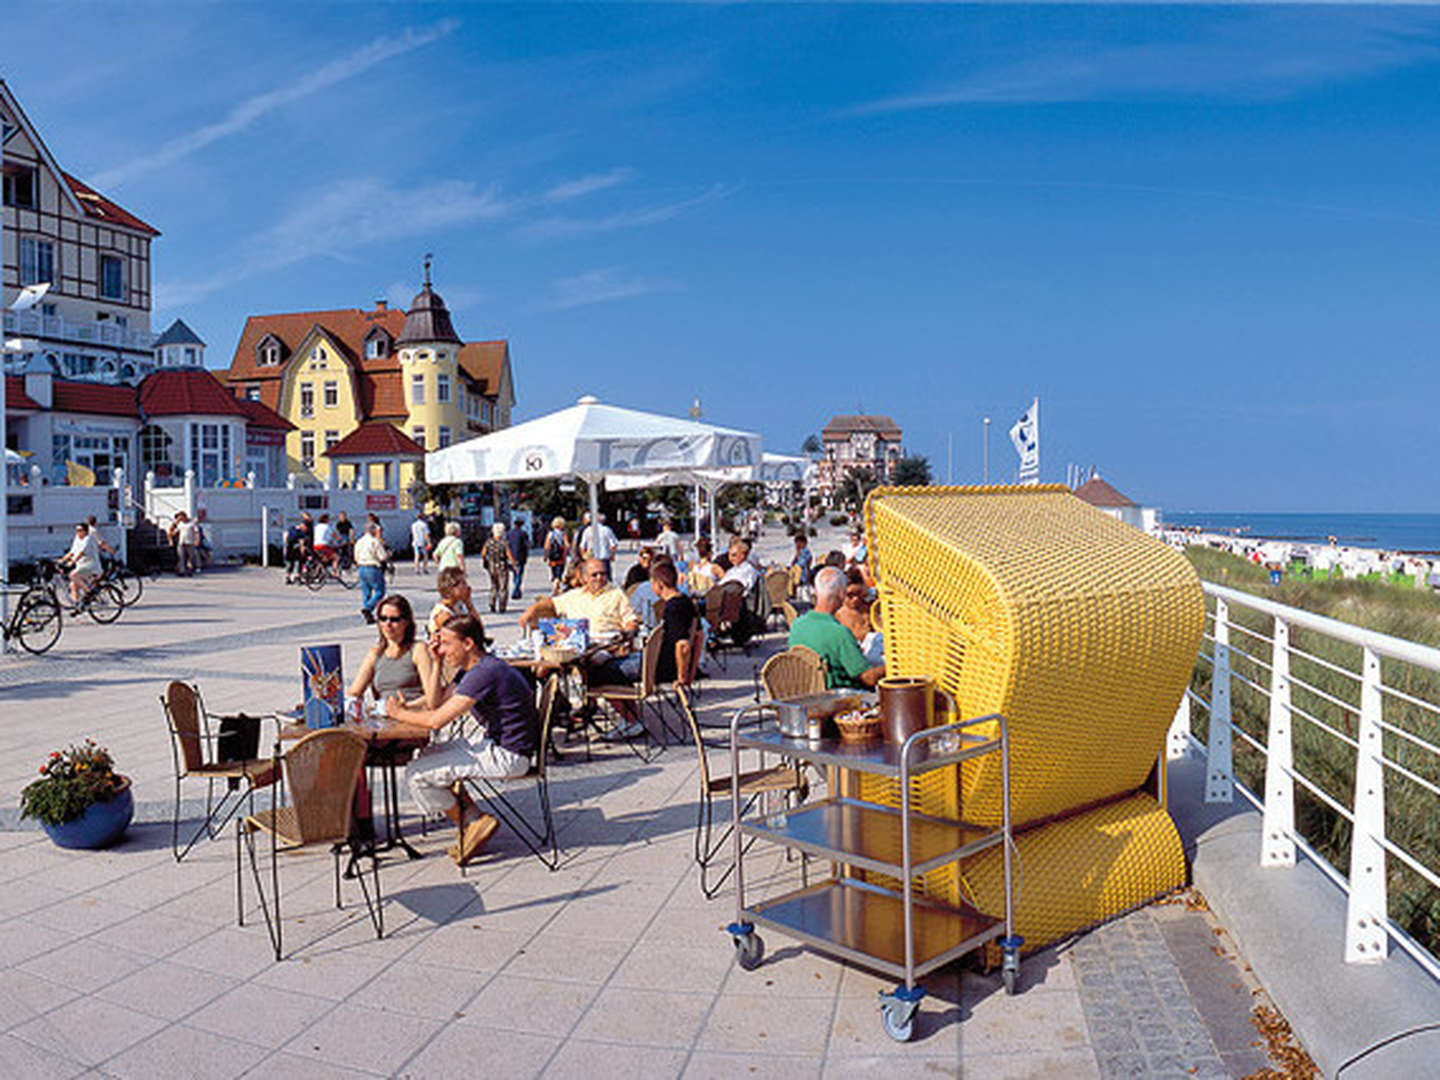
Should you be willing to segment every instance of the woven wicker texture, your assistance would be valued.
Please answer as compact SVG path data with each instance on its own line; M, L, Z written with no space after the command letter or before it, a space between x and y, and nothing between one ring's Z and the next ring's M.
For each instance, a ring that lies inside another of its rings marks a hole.
M1011 724L1012 819L1017 827L1140 788L1153 762L1195 662L1204 616L1201 587L1181 554L1076 499L1064 485L969 488L881 488L866 503L869 552L881 602L889 674L929 676L954 696L960 716L1003 713ZM990 755L964 765L960 780L960 813L975 824L995 825L1000 821L1000 756ZM884 786L867 780L864 797L880 798ZM932 812L949 812L942 795Z
M1138 794L1031 830L1016 838L1019 868L1015 920L1016 932L1025 938L1024 951L1032 951L1185 885L1186 867L1179 835L1167 813L1147 794ZM1003 867L998 847L963 863L961 889L968 902L987 914L1003 917Z

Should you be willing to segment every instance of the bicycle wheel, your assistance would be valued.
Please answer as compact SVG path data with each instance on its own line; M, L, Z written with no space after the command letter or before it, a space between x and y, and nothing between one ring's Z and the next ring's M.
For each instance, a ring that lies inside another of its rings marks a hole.
M357 582L357 572L353 565L349 567L337 566L333 567L332 578L347 589L355 589Z
M89 615L96 623L105 624L112 623L118 619L123 610L124 605L122 593L118 586L107 582L103 582L95 586L85 600L84 605Z
M316 559L312 559L303 566L300 575L302 582L313 591L319 591L324 585L328 575L325 566Z
M111 580L121 591L123 605L130 606L137 602L143 593L143 580L139 575L126 568L117 568Z
M12 625L14 634L22 647L27 651L37 655L44 653L54 645L59 638L62 627L62 608L47 591L34 591L26 594L20 599Z

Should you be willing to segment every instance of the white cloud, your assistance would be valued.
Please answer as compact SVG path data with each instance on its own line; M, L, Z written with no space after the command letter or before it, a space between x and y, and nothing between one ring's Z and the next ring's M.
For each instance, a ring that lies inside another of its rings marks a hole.
M635 171L628 167L620 167L607 172L589 175L555 185L543 194L542 200L549 203L565 202L592 194L626 182L635 176Z
M656 224L671 220L688 210L731 194L735 188L717 184L698 196L686 200L621 211L608 215L589 218L546 218L524 226L519 230L526 235L548 238L612 231Z
M457 20L449 19L424 28L408 28L395 35L380 38L359 49L321 66L293 83L249 98L234 106L223 119L188 132L133 160L94 175L91 181L100 189L112 189L138 176L165 168L180 159L219 140L242 131L264 115L355 77L385 61L429 44L451 33L460 25Z
M561 310L605 302L632 298L644 295L682 291L683 285L677 282L642 278L627 275L622 267L608 267L557 279L551 283L549 295L541 306L548 310Z
M1211 99L1278 99L1340 79L1361 77L1440 57L1440 47L1428 31L1414 34L1404 24L1383 20L1368 26L1322 21L1299 23L1265 19L1232 25L1225 33L1187 40L1105 48L1089 42L1062 42L1038 49L1037 54L1015 62L984 67L934 89L881 98L842 110L843 115L872 115L971 104L1026 104L1182 95Z

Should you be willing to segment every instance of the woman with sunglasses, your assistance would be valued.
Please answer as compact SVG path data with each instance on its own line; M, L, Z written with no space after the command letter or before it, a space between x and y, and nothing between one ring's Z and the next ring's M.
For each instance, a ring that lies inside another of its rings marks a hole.
M374 609L380 639L369 650L349 690L350 696L360 702L369 690L381 702L398 693L407 703L433 709L438 704L440 687L438 668L425 644L417 640L417 632L412 607L403 595L385 596Z

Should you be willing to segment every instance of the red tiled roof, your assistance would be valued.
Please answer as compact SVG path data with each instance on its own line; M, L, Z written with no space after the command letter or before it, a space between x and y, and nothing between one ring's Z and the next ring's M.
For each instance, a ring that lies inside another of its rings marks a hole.
M492 396L498 395L508 351L508 341L499 340L467 343L461 347L458 356L460 369L480 384L480 393Z
M22 376L6 375L6 410L13 409L42 410L42 406L27 395L24 389L24 380Z
M1137 505L1132 501L1099 477L1092 478L1075 490L1074 495L1093 506L1100 507L1125 507Z
M55 378L53 382L52 410L56 412L84 413L139 418L135 388L129 386L97 384Z
M902 430L889 416L883 415L855 414L840 414L834 416L822 431L822 438L841 438L853 433L871 432L886 438L900 439Z
M210 371L201 369L172 369L157 371L145 377L138 387L139 404L145 415L154 417L187 414L210 415L245 415L233 394L228 391Z
M236 398L236 403L247 418L247 426L251 426L288 431L296 430L296 426L262 402Z
M99 193L77 178L62 171L62 176L89 217L138 230L153 236L160 235L159 231Z
M324 456L332 458L352 456L393 456L422 458L425 454L425 449L389 423L365 423L339 441L335 446L324 452Z
M344 309L249 316L225 377L231 383L281 378L284 366L260 367L257 363L257 347L266 334L275 335L292 355L315 326L320 326L339 344L344 346L352 359L363 357L365 336L376 326L382 327L395 339L404 326L405 312L388 309ZM398 370L398 362L393 352L380 359L359 360L359 365L366 371Z

